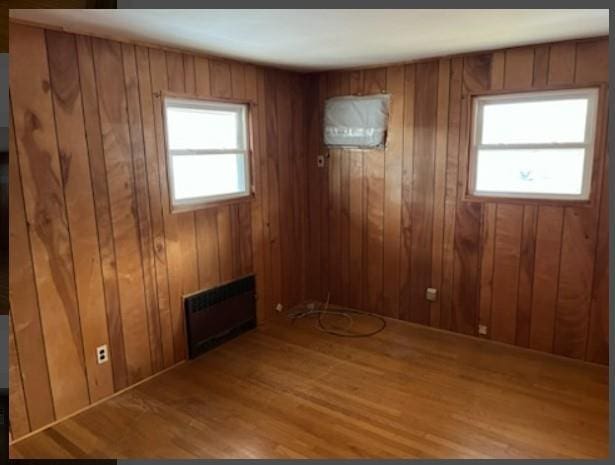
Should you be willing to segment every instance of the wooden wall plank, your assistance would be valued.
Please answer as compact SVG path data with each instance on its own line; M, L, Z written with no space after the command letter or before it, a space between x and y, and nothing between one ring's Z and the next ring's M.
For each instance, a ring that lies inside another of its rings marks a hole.
M405 69L403 65L388 67L386 79L387 91L391 96L389 120L385 153L385 180L384 231L384 277L383 300L383 314L393 317L399 317L399 301L400 269L401 215L403 135L404 97Z
M110 201L111 214L115 243L119 290L129 383L133 383L150 375L152 371L145 302L143 275L137 213L133 206L136 202L128 120L127 103L124 82L116 78L123 75L122 53L120 44L100 39L93 39L93 49L99 99L99 109Z
M292 147L290 138L292 130L291 122L292 112L289 94L291 84L287 73L282 72L278 74L276 91L278 126L277 138L279 159L278 167L279 177L279 210L278 214L280 223L279 235L280 239L282 281L281 294L281 303L286 307L290 304L293 298L292 284L295 278L295 271L301 263L290 257L289 252L294 249L293 238L295 234L295 225L293 221L293 204L296 193L293 186L295 181L292 177L291 165L292 161L291 156Z
M378 94L386 90L387 74L387 68L371 68L373 69L368 69L363 72L364 83L363 86L363 94Z
M39 305L48 363L48 369L56 416L61 417L88 404L89 396L85 370L74 273L63 191L63 182L58 153L50 89L44 32L40 29L19 25L11 25L10 53L15 57L11 60L10 75L13 117L23 189L24 204L29 230L33 266L39 298ZM29 80L23 76L33 76Z
M609 80L608 67L608 39L603 38L593 41L579 41L576 45L575 78L573 79L578 83L587 83L585 84L606 82Z
M342 305L341 286L341 257L339 251L341 244L341 161L344 151L337 149L330 149L328 162L329 168L329 186L328 191L329 197L328 201L329 213L328 221L329 225L329 256L336 258L330 262L330 280L329 287L331 294L331 302Z
M309 219L308 214L309 209L308 198L308 156L305 142L307 138L307 127L304 108L305 102L303 90L305 89L305 77L288 73L291 77L291 87L290 92L292 119L292 131L290 135L292 142L291 157L295 180L294 187L297 191L293 211L294 215L297 250L300 256L299 273L293 273L298 277L293 286L293 300L291 304L305 300L307 296L307 277L310 272L308 265L308 240L307 235ZM347 284L347 292L349 292L349 284Z
M22 382L22 373L15 343L14 328L12 320L12 314L9 314L9 324L8 333L9 339L8 343L9 347L9 416L11 432L18 438L31 431L30 426Z
M168 313L164 308L160 315L161 321L161 332L163 339L172 342L172 363L182 360L185 354L185 344L183 328L178 325L178 315L183 313L182 308L182 256L178 222L177 216L170 214L170 196L167 175L167 167L162 116L162 101L159 93L169 89L167 64L165 52L155 49L149 49L150 67L150 76L152 91L155 96L153 103L153 115L156 141L158 165L161 175L159 179L164 230L169 294L169 302ZM171 337L167 336L170 331Z
M538 210L536 206L532 205L526 205L523 210L522 231L520 251L519 267L517 311L516 332L516 345L528 348L529 342L532 302L536 239L536 230Z
M591 307L589 332L588 336L586 360L598 363L608 364L609 360L609 244L608 178L604 175L601 199L600 214L597 243L594 264L594 276Z
M564 229L562 239L562 247L555 328L554 352L558 354L576 358L583 358L585 354L587 332L588 328L593 272L593 262L595 243L595 231L593 227L593 212L583 209L566 208L564 214Z
M533 80L532 84L534 88L542 88L546 86L548 77L550 60L550 45L543 45L534 48Z
M136 206L139 230L145 299L152 367L153 372L161 370L164 366L160 333L160 323L158 311L158 301L154 259L154 247L145 156L145 146L143 126L141 118L141 109L135 47L122 43L122 55L126 93L130 139L134 177Z
M50 81L63 182L75 274L75 282L79 307L79 317L83 339L83 347L90 397L93 402L112 394L114 390L112 366L112 360L105 364L98 364L96 347L108 343L108 336L98 239L88 158L81 155L87 152L86 137L79 82L77 51L74 36L65 33L46 31L46 39L49 56Z
M321 273L313 270L322 270L322 250L323 242L321 238L321 195L320 184L323 168L318 166L318 157L323 155L320 149L320 139L319 98L318 79L316 75L308 75L306 79L306 86L304 98L304 109L306 117L308 144L307 145L308 197L309 218L308 225L309 233L308 238L309 242L308 249L308 269L312 271L308 273L307 293L312 298L322 298ZM352 241L353 212L352 207L352 180L351 178L350 208L351 234ZM354 288L351 275L351 290ZM351 260L353 247L351 242ZM351 261L351 274L353 271L353 266ZM352 159L351 161L351 176L352 178ZM357 306L354 300L351 305ZM351 297L357 294L352 293Z
M480 221L482 214L482 204L460 201L457 205L455 211L454 256L453 270L452 313L451 329L468 334L476 334L479 304L478 298L479 280L479 261L478 250L474 245L480 241ZM490 85L492 55L486 54L469 56L463 59L463 74L462 101L460 127L460 140L458 150L458 185L457 192L458 198L466 190L465 181L468 168L468 157L470 118L470 100L468 96L468 92L488 89Z
M442 281L440 295L440 316L439 327L446 329L452 328L452 295L454 272L454 250L455 222L458 180L458 152L459 148L462 99L463 71L463 59L458 57L451 60L451 65L449 113L447 132L446 173L444 219L443 246Z
M515 205L499 204L496 211L494 263L492 307L490 331L493 339L503 342L514 343L516 335L517 307L517 300L519 273L519 262L523 217L523 209Z
M35 430L54 420L54 410L44 341L31 253L28 226L25 214L21 176L18 160L17 145L15 138L15 126L10 107L9 150L9 238L10 242L9 253L9 293L12 327L15 340L16 350L19 354L19 366L30 427ZM18 436L18 431L14 431L13 435Z
M575 66L575 57L576 47L574 43L570 42L563 43L550 45L548 72L548 82L551 84L567 84L572 82L574 78Z
M209 62L211 88L212 96L224 98L224 97L228 98L232 97L231 67L229 63L224 61L214 59L210 59Z
M442 282L443 246L446 185L446 166L449 110L451 61L442 58L439 62L438 77L438 101L436 123L436 141L434 167L434 189L432 259L432 267L431 286L440 291ZM440 297L436 302L430 303L430 325L436 327L440 326Z
M363 308L362 293L360 290L364 288L363 260L364 249L363 245L364 237L363 231L365 222L363 190L364 159L364 155L362 151L352 151L349 153L350 159L350 180L349 203L350 226L349 237L350 259L349 263L350 267L350 294L349 305L353 308Z
M328 208L329 196L328 187L329 183L328 180L330 169L330 164L328 158L318 178L318 185L320 194L321 216L320 223L321 229L320 233L321 243L321 299L325 301L329 292L330 265L329 248L328 250L329 243L330 229L328 221ZM319 128L323 128L324 110L324 103L327 96L327 75L322 73L318 77L317 83L318 91L318 114ZM320 138L320 150L323 155L328 155L327 149L322 142L322 138Z
M113 358L112 364L114 385L116 390L122 389L128 385L128 376L120 305L112 222L106 172L98 105L98 101L91 38L83 36L76 36L77 44L83 111L91 174L91 178L98 235L104 288L109 341L109 350Z
M414 128L416 76L416 65L406 65L405 70L404 95L404 142L402 160L402 201L400 255L400 300L399 319L408 320L410 316L410 302L412 270L410 264L410 257L412 246L412 200L414 141Z
M416 77L414 148L411 217L412 230L413 234L410 252L410 267L412 271L410 290L410 321L425 324L430 324L430 307L425 298L425 291L431 284L432 233L434 209L434 166L437 118L438 86L438 61L431 61L417 64L416 69Z
M263 283L263 292L258 296L260 313L264 319L273 308L271 289L272 289L272 276L271 278L272 267L270 249L270 233L269 216L270 206L268 201L269 197L270 189L268 178L268 167L269 159L267 149L267 143L268 127L267 123L268 107L269 102L266 98L265 87L265 70L258 68L256 74L256 81L258 100L259 104L258 109L259 124L257 129L259 138L259 154L258 158L259 170L261 181L260 188L257 184L257 190L256 195L260 194L262 209L261 215L263 242L260 249L263 263L262 264L261 280Z
M384 193L384 163L381 151L365 151L364 156L364 194L366 225L363 256L365 261L363 265L364 277L364 290L363 301L366 309L371 312L382 313L383 267L383 215Z
M534 53L534 49L527 47L526 47L505 50L505 65L504 88L508 90L521 89L526 89L531 87L533 79Z
M282 279L280 237L280 222L279 215L280 201L278 159L279 151L277 137L279 124L278 119L278 104L276 96L277 76L279 72L272 70L265 70L264 77L264 93L266 104L265 135L266 141L267 175L268 186L267 197L268 209L265 220L268 227L269 243L270 267L269 275L271 279L270 306L272 310L282 299Z
M159 168L154 113L154 102L152 92L152 84L150 74L150 62L148 49L143 47L136 47L136 55L139 95L141 106L142 125L147 179L148 198L150 206L150 219L151 223L157 298L158 296L157 315L151 315L150 340L159 340L159 348L153 349L162 351L162 364L165 368L171 366L174 362L172 333L170 325L164 323L170 321L170 311L169 286L162 202L160 187L160 177L165 175Z
M563 209L559 207L539 206L537 222L533 284L533 288L540 289L540 292L534 292L532 296L532 304L529 346L534 349L551 352L553 348L554 327L560 264L560 255L562 235Z

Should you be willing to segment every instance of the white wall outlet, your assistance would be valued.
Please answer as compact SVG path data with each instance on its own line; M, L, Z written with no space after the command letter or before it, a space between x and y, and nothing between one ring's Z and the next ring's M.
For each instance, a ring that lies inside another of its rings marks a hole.
M317 158L317 167L322 168L325 166L325 158L323 155L319 155Z
M98 347L97 347L96 351L97 359L98 364L102 364L108 362L109 360L108 349L107 345L102 345Z
M488 329L486 325L479 324L478 327L478 333L481 335L487 335L488 331Z
M438 293L437 289L433 288L427 288L426 291L426 297L425 295L426 300L433 302L437 300L437 293Z
M283 305L280 303L278 303L275 308L277 312L282 312L283 308Z

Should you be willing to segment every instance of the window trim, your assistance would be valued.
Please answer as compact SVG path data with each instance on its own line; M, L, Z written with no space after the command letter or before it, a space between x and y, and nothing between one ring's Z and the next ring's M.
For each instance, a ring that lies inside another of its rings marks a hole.
M494 93L477 94L471 96L470 115L472 125L468 159L468 170L466 195L470 200L521 201L547 201L579 203L586 203L590 201L593 188L593 174L595 162L596 134L599 116L599 103L601 96L601 88L594 86L570 87L559 89L550 89L515 92L506 91ZM475 186L478 149L483 148L512 149L535 148L567 148L584 148L586 156L582 181L582 192L578 194L558 194L488 191L477 191ZM480 139L482 128L482 110L487 102L523 102L570 99L580 97L588 98L588 108L585 132L585 143L577 143L480 144L476 143Z
M163 91L158 94L161 100L164 146L169 198L169 206L171 213L176 213L196 210L230 204L234 204L249 201L254 197L253 172L253 139L252 118L255 101L243 99L208 97L197 96L190 94ZM170 150L169 145L169 136L167 124L167 101L184 102L191 104L187 106L216 107L233 107L244 106L243 115L245 123L243 132L244 148L240 150L236 149L204 149L200 150L186 149ZM187 199L175 200L175 192L172 160L174 156L189 155L193 153L203 156L210 154L233 154L242 153L246 156L245 165L245 174L246 190L242 192L212 196L204 196Z

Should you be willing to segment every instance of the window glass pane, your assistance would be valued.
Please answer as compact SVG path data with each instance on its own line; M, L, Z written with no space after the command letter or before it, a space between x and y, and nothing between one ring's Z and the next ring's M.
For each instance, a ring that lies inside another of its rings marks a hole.
M168 142L170 150L185 149L243 149L242 137L243 133L241 113L234 111L218 109L214 110L199 108L190 108L167 106L166 112L167 116Z
M503 150L479 150L477 161L476 184L476 191L520 193L531 193L579 195L582 190L585 149L571 149Z
M548 100L531 102L505 103L486 103L483 110L482 144L546 143L583 143L585 138L585 130L588 102L585 98L564 100Z
M173 156L174 193L177 200L246 192L245 160L246 156L242 154L221 154L219 155L189 155Z

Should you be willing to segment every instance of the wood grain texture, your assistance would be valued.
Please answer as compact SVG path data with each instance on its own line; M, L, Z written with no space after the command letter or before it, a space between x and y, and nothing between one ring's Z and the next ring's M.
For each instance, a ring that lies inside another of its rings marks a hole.
M87 158L82 155L87 152L86 139L79 82L77 51L74 37L69 34L47 31L46 38L49 57L50 80L63 181L68 223L70 229L76 288L79 307L79 319L83 336L83 347L90 397L93 402L114 393L112 362L102 365L98 364L95 356L97 347L108 343L108 336L101 266L89 164Z
M324 336L313 327L313 321L299 321L293 324L283 317L269 320L265 325L104 403L14 445L9 452L13 458L44 456L56 458L116 457L125 458L369 458L606 458L608 454L608 367L588 364L391 320L386 330L374 338L356 339ZM489 406L482 408L468 399L478 399Z
M350 245L350 305L459 332L476 335L478 323L487 326L487 337L522 346L590 359L590 350L604 354L603 337L591 321L606 312L600 293L605 285L594 268L602 269L594 257L599 232L605 229L598 207L604 149L597 150L591 206L575 208L527 202L472 202L465 200L472 94L491 91L528 91L572 85L601 85L608 81L606 58L607 39L603 38L522 47L443 59L431 59L404 66L404 87L395 89L391 84L398 67L329 72L312 76L313 84L325 82L330 96L347 87L343 81L350 81L350 93L362 94L376 93L385 88L395 102L399 93L405 105L401 122L392 107L388 144L378 160L375 152L333 152L328 169L309 173L310 178L326 175L317 204L328 222L312 240L325 241L319 258L322 276L327 276L334 303L346 304L341 299L348 293L341 281L346 252L339 246L348 238ZM346 156L350 164L350 223L344 224L343 205ZM398 245L396 241L396 208L388 208L390 195L401 195ZM390 157L400 130L403 134L401 162ZM425 301L425 288L439 288L439 300L433 304ZM579 266L589 276L573 282ZM396 278L394 255L397 250L400 277ZM600 113L599 128L605 125L606 116ZM377 162L385 160L384 177ZM386 163L400 163L395 170ZM368 298L382 293L382 300ZM398 300L398 310L389 305ZM597 144L604 147L604 135ZM607 101L602 90L601 102ZM384 212L377 209L384 202Z
M405 70L404 65L387 67L387 92L392 95L390 106L389 123L390 129L387 135L387 144L385 152L385 173L384 238L384 262L383 313L389 316L398 317L399 307L400 262L399 255L401 235L402 159L404 139L403 131Z
M97 399L185 358L182 296L191 289L211 287L239 275L256 272L259 322L271 317L278 302L286 308L305 298L325 299L329 291L344 304L473 335L479 322L489 325L488 336L544 351L606 363L605 233L607 224L600 192L607 143L605 89L601 91L600 125L591 205L579 208L462 201L467 171L470 93L489 89L545 89L566 84L604 86L608 80L605 38L526 47L382 68L302 75L215 58L199 56L11 25L11 105L13 118L10 163L11 250L10 293L16 358L11 367L21 373L24 407L29 425L20 431L39 428ZM245 97L254 101L252 123L255 196L250 202L179 215L170 214L160 91L168 88L202 96ZM338 94L392 92L393 112L386 150L341 151L318 169L315 156L327 154L320 136L323 101L332 90ZM101 379L90 353L100 340L108 343L112 360ZM424 286L439 286L439 302L424 303ZM503 321L512 321L514 337L510 326L501 332ZM504 283L518 283L513 290L492 282Z
M20 437L30 432L30 424L24 394L22 377L20 364L15 343L14 330L11 315L9 315L8 341L9 353L9 406L10 428L11 434Z
M409 320L417 323L430 324L430 313L429 304L425 299L425 290L431 283L432 234L433 228L434 202L434 167L437 119L438 85L438 61L417 64L415 78L416 82L414 108L414 136L411 206L410 204L411 215L410 220L412 227L412 242L410 250L410 269L412 270L410 288L410 303Z
M22 374L23 400L15 412L27 412L27 422L17 419L16 437L45 425L186 358L182 297L189 292L214 286L238 276L257 272L259 322L269 317L279 301L287 307L306 298L308 181L300 178L307 164L307 152L302 146L307 134L303 117L307 112L304 77L240 63L22 26L14 26L15 50L23 56L12 65L11 92L17 142L11 145L11 271L10 293L14 308L15 361L12 370ZM170 212L160 90L174 90L192 95L249 98L254 102L252 124L256 209L252 202L174 215ZM280 200L268 182L269 168L278 169L290 200ZM108 344L112 363L97 365L94 350L100 344ZM292 227L279 222L282 206ZM279 263L279 274L273 279L270 264ZM276 121L275 131L268 131L267 122ZM264 92L267 75L272 94ZM269 220L278 222L274 232Z
M94 60L97 78L100 120L109 192L111 216L114 236L123 331L129 383L133 383L152 374L150 347L148 334L144 284L134 179L134 172L132 163L125 82L115 78L123 75L122 49L120 44L93 38Z
M13 117L21 175L26 217L28 222L34 272L39 300L39 306L48 364L48 370L56 415L61 417L90 403L87 384L72 254L63 189L63 181L54 122L44 30L18 25L11 25L10 53L19 58L11 60L10 75ZM23 79L29 75L32 79Z
M9 370L18 369L22 379L24 402L24 408L28 409L29 424L32 429L37 429L53 421L55 417L48 370L48 364L38 303L38 298L34 273L27 222L25 212L14 122L10 113L9 144L9 175L11 182L9 182L9 238L10 242L9 255L9 282L12 330L15 340L15 350L18 357L9 359ZM19 436L18 432L13 432L15 437Z

